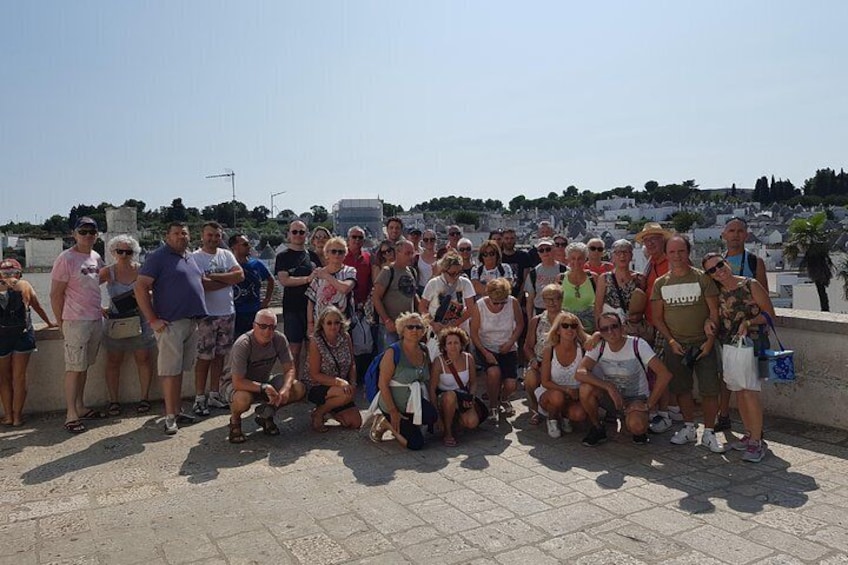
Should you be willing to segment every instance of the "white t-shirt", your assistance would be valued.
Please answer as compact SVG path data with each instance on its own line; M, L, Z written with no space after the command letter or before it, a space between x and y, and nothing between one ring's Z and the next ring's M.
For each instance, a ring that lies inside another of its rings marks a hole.
M502 264L492 269L488 269L484 266L476 266L472 269L471 278L473 280L479 280L484 286L489 282L497 278L506 278L514 287L516 283L514 275L511 266L508 264L502 263ZM501 269L503 270L503 274L501 274Z
M205 274L229 272L239 264L230 250L218 248L215 254L209 254L201 248L192 253L198 266ZM213 316L227 316L235 313L233 301L233 286L228 286L222 289L205 291L205 298L208 315Z
M624 398L649 395L649 387L645 370L655 355L654 351L646 341L629 335L620 351L612 351L608 344L603 344L603 353L600 345L586 352L585 356L590 358L597 362L594 372L597 377L615 384ZM638 349L641 362L635 353L633 341L638 339Z
M447 284L442 274L441 275L430 280L423 291L422 298L429 302L428 312L434 320L441 323L460 318L467 299L474 298L476 294L470 279L461 275L453 286ZM439 320L437 314L443 301L442 297L450 300L450 304L447 308L443 308L444 313ZM457 293L461 293L461 301L460 301Z

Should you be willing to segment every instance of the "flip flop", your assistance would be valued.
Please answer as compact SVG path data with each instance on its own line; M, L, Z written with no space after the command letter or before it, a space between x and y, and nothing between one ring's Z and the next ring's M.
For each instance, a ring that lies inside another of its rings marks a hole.
M72 420L64 424L64 429L70 433L74 434L78 434L86 431L86 428L83 423L79 420Z
M529 424L536 426L542 423L542 416L537 412L533 412L529 420Z
M86 420L103 419L107 417L106 413L92 409L90 409L78 419L82 420Z
M109 404L107 410L107 414L111 417L116 417L121 415L121 404L114 402Z
M149 412L151 409L151 405L149 401L145 399L143 399L138 402L136 409L137 414L143 414Z
M455 447L457 446L457 442L455 438L451 437L452 438L444 438L443 441L444 446L449 447Z

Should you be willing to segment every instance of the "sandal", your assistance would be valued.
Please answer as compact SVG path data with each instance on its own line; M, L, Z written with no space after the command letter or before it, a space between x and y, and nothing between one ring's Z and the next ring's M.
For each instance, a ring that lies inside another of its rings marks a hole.
M276 436L280 434L280 430L279 429L274 422L272 418L262 418L256 415L255 422L262 428L263 434L271 436Z
M151 409L151 405L149 401L145 399L139 401L135 411L139 414L143 414L149 412Z
M386 419L384 415L379 415L374 417L369 433L369 437L373 443L378 443L382 442L382 439L387 430L385 426Z
M79 420L72 420L64 424L64 429L70 433L74 434L78 434L86 431L86 428L83 423Z
M114 402L109 404L107 410L107 414L111 417L116 417L121 415L121 406L118 402Z
M533 411L530 417L529 422L531 425L535 426L540 425L542 421L542 417L538 412L534 411Z
M329 429L325 424L324 417L318 414L317 410L313 410L311 414L311 424L312 430L316 432L323 433L327 432Z
M457 442L455 438L451 437L450 438L446 437L444 439L443 437L443 442L444 446L449 447L455 447L457 446Z
M89 409L84 415L80 416L79 420L84 420L103 419L107 417L106 413L92 409Z
M229 425L228 441L231 443L236 444L244 443L246 440L241 428L241 423L240 421L237 423L230 422Z

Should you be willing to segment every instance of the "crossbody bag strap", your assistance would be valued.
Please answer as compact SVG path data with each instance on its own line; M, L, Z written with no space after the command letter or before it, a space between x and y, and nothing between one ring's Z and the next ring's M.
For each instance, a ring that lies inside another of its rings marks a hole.
M461 380L455 367L453 362L448 358L446 364L449 370L453 376L459 388L467 392L468 390Z
M782 352L786 350L786 349L783 345L778 335L774 322L772 318L766 311L762 310L761 313L765 318L769 327L771 328L772 332L777 340Z
M625 300L621 289L614 271L609 273L611 277L616 291L620 301L621 308L627 313L629 309L629 304Z

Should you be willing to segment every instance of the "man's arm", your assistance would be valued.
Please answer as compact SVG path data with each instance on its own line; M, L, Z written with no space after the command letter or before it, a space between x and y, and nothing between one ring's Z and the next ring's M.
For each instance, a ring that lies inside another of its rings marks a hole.
M649 410L655 408L665 392L672 378L672 374L661 360L655 355L648 364L649 369L653 370L656 376L656 381L647 402Z
M65 292L67 285L67 281L60 281L53 279L51 282L50 297L51 307L53 311L60 329L62 325L62 318L65 299Z
M283 287L296 287L310 284L314 278L313 274L305 276L300 276L296 277L289 275L287 271L279 271L277 275L280 282Z
M769 290L767 274L765 264L763 259L757 256L757 264L756 269L755 278L760 284L766 292L767 296L769 294Z
M269 274L265 280L266 284L264 297L261 303L261 309L268 308L272 298L275 287L275 282L273 276Z
M383 298L387 290L385 286L381 283L376 283L373 287L372 296L372 303L377 314L381 322L389 332L396 332L395 322L389 317L387 312L383 303Z
M210 273L205 275L203 279L203 286L204 290L218 290L232 286L244 280L244 271L240 265L235 265L227 273Z
M155 279L146 275L138 275L134 289L134 292L139 309L154 331L159 332L163 330L167 325L167 321L158 319L152 306L151 293Z

